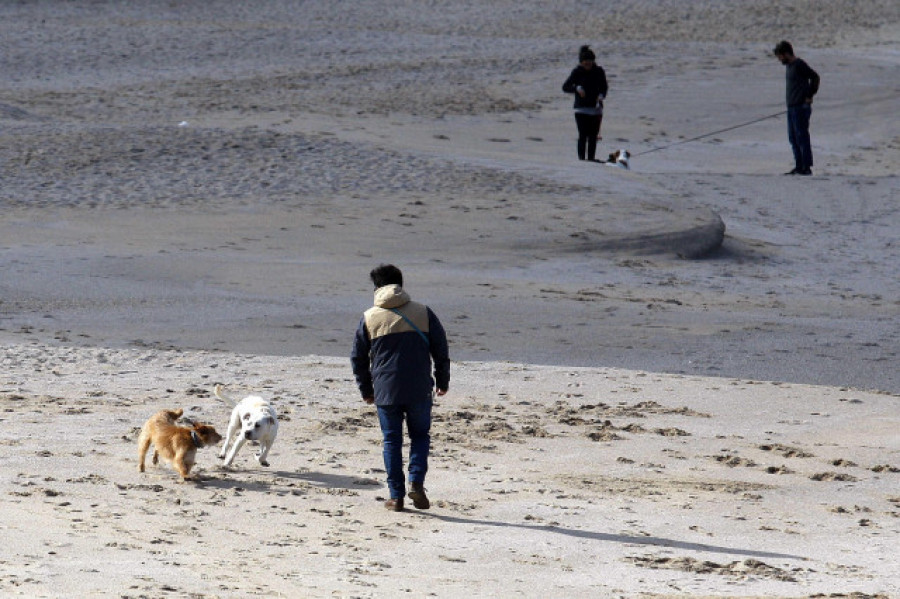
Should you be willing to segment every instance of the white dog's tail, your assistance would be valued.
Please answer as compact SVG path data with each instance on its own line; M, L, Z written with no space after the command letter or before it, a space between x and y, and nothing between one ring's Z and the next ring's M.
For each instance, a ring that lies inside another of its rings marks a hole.
M215 396L233 408L237 405L237 402L232 398L226 394L225 394L223 386L220 384L216 384L214 388L214 392Z

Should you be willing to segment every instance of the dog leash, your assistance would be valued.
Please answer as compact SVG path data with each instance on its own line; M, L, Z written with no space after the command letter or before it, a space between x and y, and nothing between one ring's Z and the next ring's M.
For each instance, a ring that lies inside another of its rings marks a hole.
M676 142L668 145L662 146L634 154L634 156L639 156L666 149L702 139L714 135L726 132L740 128L763 121L768 119L777 117L787 113L787 109L782 111L729 127L708 133L689 139Z
M416 331L426 344L427 346L431 346L427 336L423 332L405 315L398 310L394 308L389 308L389 310L398 315L408 324Z

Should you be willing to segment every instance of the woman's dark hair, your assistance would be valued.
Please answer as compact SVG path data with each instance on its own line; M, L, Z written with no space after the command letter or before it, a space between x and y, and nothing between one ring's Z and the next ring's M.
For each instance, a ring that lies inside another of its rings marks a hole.
M402 273L399 268L391 264L382 264L375 268L370 273L370 277L376 289L388 285L396 284L403 287L403 278Z
M579 62L587 60L595 61L595 54L588 45L584 45L580 47L579 56Z

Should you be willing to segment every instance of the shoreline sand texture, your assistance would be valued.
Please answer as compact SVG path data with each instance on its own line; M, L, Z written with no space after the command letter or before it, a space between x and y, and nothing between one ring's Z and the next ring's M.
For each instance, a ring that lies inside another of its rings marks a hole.
M570 23L581 8L525 3L489 9L442 4L438 23L411 8L359 2L351 11L274 1L253 15L231 2L161 8L132 3L4 5L0 165L4 211L0 232L10 276L1 281L0 338L8 342L63 339L115 347L142 345L288 355L345 355L345 327L367 304L366 274L375 261L403 263L415 298L438 305L455 333L455 358L634 369L859 387L899 392L897 315L900 290L896 236L900 129L894 114L898 8L895 3L814 3L809 11L744 2L654 4L638 1L610 6L588 23ZM801 180L776 176L791 166L782 117L661 151L651 151L783 110L783 73L769 52L775 37L788 37L826 77L813 116L817 176ZM594 38L612 82L600 153L626 145L635 155L631 172L574 162L571 101L558 90L579 44ZM721 221L726 227L724 246L703 261L684 261L676 255L717 245Z
M0 335L4 432L0 437L0 591L6 596L415 596L899 597L900 335L900 122L896 117L900 55L900 3L621 0L586 9L575 1L302 3L274 0L258 8L237 2L64 2L0 3ZM346 359L358 319L372 299L366 273L380 261L402 266L413 298L433 306L448 330L454 362L451 392L437 407L430 511L390 514L376 500L385 493L376 418L359 400ZM228 410L210 395L214 382L273 398L285 420L266 470L243 453L232 470L221 469L211 448L197 454L202 481L182 485L167 467L137 473L136 428L157 409L179 407L224 429ZM631 171L577 162L570 100L559 89L582 43L591 43L611 78L599 155L624 147L634 154ZM782 177L791 165L783 115L783 73L770 48L784 37L824 76L812 118L815 177Z

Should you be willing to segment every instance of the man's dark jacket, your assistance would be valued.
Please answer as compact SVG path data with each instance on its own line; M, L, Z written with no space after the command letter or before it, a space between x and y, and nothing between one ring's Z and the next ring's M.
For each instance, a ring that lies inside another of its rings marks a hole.
M444 328L435 314L425 305L411 301L409 295L398 285L388 285L375 290L375 305L365 312L358 326L351 356L352 368L362 397L374 397L376 405L401 405L421 401L431 401L433 388L447 390L449 386L450 364L448 344ZM434 363L433 378L431 368Z
M811 99L818 91L820 83L820 77L806 62L796 57L792 62L786 65L786 103L788 107L802 106L807 103L807 99Z

